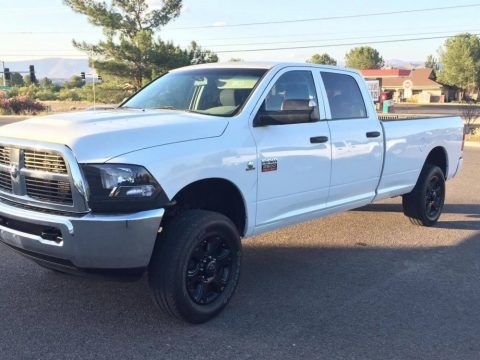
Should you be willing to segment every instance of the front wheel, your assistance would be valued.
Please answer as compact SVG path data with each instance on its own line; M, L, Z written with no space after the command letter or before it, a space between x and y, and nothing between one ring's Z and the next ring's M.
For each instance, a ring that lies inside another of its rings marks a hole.
M228 218L221 214L209 211L199 210L188 210L172 219L162 234L158 238L149 268L149 283L157 303L162 310L175 317L193 323L203 323L220 313L230 300L237 286L240 274L241 256L241 247L240 238L236 227Z
M432 226L438 221L443 209L445 197L445 180L443 172L438 166L427 164L423 168L417 183L412 192L403 196L403 210L405 215L409 217L414 224L426 226Z

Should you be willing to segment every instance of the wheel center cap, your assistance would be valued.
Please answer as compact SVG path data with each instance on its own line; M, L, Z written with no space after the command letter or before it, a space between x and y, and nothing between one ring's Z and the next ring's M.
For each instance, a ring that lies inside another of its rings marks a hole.
M212 276L216 273L217 269L217 265L215 260L209 262L206 267L206 275L208 276Z

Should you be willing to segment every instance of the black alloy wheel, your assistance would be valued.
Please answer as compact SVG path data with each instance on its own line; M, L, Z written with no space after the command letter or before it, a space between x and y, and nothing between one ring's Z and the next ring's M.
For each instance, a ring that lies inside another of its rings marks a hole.
M404 214L410 219L413 224L425 226L433 226L438 220L443 210L446 191L445 184L445 176L442 170L437 166L430 164L425 164L421 172L418 180L414 188L410 193L403 195L403 202L402 200Z
M186 210L170 220L157 240L149 268L149 282L156 302L161 310L179 319L193 323L202 323L209 320L220 313L230 300L234 293L239 280L241 261L241 243L237 228L230 219L219 213L203 210Z
M443 179L440 179L440 176L436 175L431 177L426 189L425 199L426 205L426 213L429 219L437 219L443 207L444 198L445 194L444 193Z
M199 244L193 251L190 256L186 273L186 280L187 290L190 297L194 302L201 305L210 304L216 300L225 290L231 278L232 268L232 250L227 241L219 236L211 236Z

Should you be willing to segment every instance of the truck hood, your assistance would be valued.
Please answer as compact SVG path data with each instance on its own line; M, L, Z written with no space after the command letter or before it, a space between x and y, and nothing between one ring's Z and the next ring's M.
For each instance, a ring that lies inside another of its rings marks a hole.
M176 111L162 110L117 109L107 111L70 113L34 118L0 127L0 137L5 137L66 145L72 149L79 162L88 163L104 162L114 157L130 152L146 148L191 140L221 136L228 124L228 119L224 118Z

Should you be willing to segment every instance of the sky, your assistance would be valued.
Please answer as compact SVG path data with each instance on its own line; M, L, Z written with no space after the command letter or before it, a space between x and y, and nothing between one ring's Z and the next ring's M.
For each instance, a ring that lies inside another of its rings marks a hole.
M185 48L193 40L203 47L217 52L221 61L227 61L231 58L239 58L249 61L304 61L314 54L326 52L341 63L349 49L356 46L369 45L377 49L385 60L399 59L405 61L424 61L429 54L437 56L438 50L444 42L445 38L412 41L407 39L431 37L444 37L463 32L480 33L480 2L459 0L455 2L444 0L429 1L411 0L394 1L324 0L300 0L290 1L268 0L184 0L181 16L158 32L162 39L171 41ZM103 38L102 30L89 24L86 17L75 13L60 0L0 0L0 61L26 60L51 57L82 58L87 57L72 46L72 39L96 42ZM376 15L342 18L346 16L435 8L456 7L442 10ZM242 23L283 22L275 24L268 24L235 26ZM162 0L147 0L152 8L158 7ZM399 42L379 42L392 40L408 40ZM271 48L284 48L280 50L264 50ZM467 5L479 5L474 7L460 7ZM314 18L318 20L300 21ZM261 51L244 51L257 49Z

